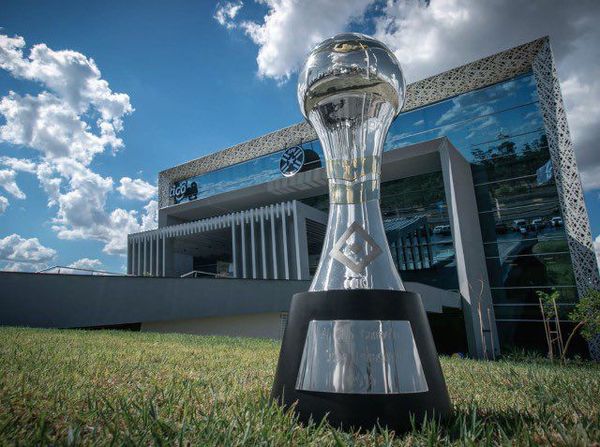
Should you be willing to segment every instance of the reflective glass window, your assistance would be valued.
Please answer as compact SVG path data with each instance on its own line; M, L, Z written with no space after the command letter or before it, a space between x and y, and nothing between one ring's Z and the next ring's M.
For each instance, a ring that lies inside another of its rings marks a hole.
M546 137L543 133L537 131L516 137L506 137L484 145L475 146L471 148L473 156L472 166L473 180L476 185L511 178L518 178L531 175L537 176L540 183L545 183L552 179L553 173L549 164L550 158Z
M494 304L528 304L539 305L537 293L539 291L546 293L551 293L553 288L549 286L540 286L536 287L504 288L491 287L491 291ZM575 286L563 286L555 288L560 293L559 303L575 303L577 300L577 291Z
M189 193L183 193L179 196L175 196L174 202L179 203L185 201L204 198L218 194L268 182L283 177L280 168L280 161L285 148L277 152L190 178L184 181ZM305 162L303 170L307 170L321 167L324 159L322 149L318 140L301 144L305 154ZM177 187L176 183L173 188Z
M537 178L534 175L525 177L509 179L481 185L475 186L475 191L477 202L479 206L479 211L486 211L496 209L513 209L538 203L553 203L557 201L557 196L556 187L553 180L543 183L538 182Z
M523 206L519 206L503 209L496 209L479 213L479 218L482 231L482 236L484 243L495 242L517 241L535 238L557 239L565 236L564 227L557 198L550 201L542 201Z
M499 241L495 243L485 243L484 246L486 257L499 257L504 259L510 256L516 256L521 254L540 253L568 253L568 245L567 241L564 237L560 238L545 237L541 235L537 237L524 238L513 240L509 240Z
M487 258L487 266L491 287L538 286L551 286L574 285L575 283L569 253L545 254L533 253L515 256Z
M456 147L465 149L465 155L470 145L486 141L495 140L499 134L506 133L506 129L510 129L512 135L542 127L541 116L536 112L538 99L533 75L526 75L521 77L482 89L470 92L415 110L400 114L391 126L386 143L386 150L447 135ZM512 113L517 108L523 108L520 112Z

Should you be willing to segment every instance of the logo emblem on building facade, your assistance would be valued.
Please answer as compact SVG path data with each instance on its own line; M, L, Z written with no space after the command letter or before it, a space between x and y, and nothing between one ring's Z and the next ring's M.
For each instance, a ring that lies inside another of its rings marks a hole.
M195 181L190 182L188 186L188 180L183 180L183 181L173 184L170 189L169 193L169 197L173 198L175 203L179 203L185 199L192 200L197 199L198 195L198 187Z
M305 154L303 149L299 146L295 146L286 149L283 153L280 160L280 171L284 177L290 177L294 175L299 172L303 168L305 161Z

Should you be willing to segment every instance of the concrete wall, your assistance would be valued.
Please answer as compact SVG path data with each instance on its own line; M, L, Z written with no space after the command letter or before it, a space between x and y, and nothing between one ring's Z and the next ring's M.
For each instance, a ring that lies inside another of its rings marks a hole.
M274 280L215 279L94 276L0 272L0 325L67 328L104 326L135 323L142 323L143 330L157 330L173 332L204 331L199 333L278 337L275 321L281 312L287 312L293 295L308 289L310 281ZM421 293L426 312L441 312L443 307L460 307L459 294L416 283L406 282L407 290ZM226 322L230 327L224 328Z
M281 330L280 313L272 313L267 313L240 315L223 317L203 318L143 323L141 327L141 331L148 332L177 333L181 333L201 335L221 335L278 339L281 337L280 330Z
M261 313L286 312L293 294L308 290L309 281L221 279L199 279L92 276L0 272L0 325L43 327L83 327L215 317Z

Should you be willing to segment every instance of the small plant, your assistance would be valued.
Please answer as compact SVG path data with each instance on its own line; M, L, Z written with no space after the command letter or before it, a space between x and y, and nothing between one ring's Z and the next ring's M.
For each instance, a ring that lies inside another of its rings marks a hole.
M566 343L562 347L562 335L560 332L560 316L557 309L556 303L560 298L560 294L555 288L549 293L542 291L537 291L536 293L540 301L545 326L549 352L548 355L551 360L554 352L553 341L558 341L560 359L564 363L568 350L575 335L580 331L583 338L588 341L592 341L595 337L600 336L600 291L591 289L575 304L573 309L568 315L569 320L576 324L569 334ZM550 332L550 321L555 320L559 339L553 338Z
M536 293L538 297L541 301L543 307L544 313L549 320L557 316L555 310L556 308L555 303L560 300L560 292L553 288L550 293L538 290Z
M568 317L577 324L571 332L565 345L562 358L564 359L569 346L574 335L581 329L581 334L586 341L591 341L600 334L600 290L589 289L587 293L577 302L573 310Z

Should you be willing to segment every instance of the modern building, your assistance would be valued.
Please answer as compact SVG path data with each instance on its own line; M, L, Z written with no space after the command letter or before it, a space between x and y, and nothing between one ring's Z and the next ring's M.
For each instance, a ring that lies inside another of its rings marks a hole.
M450 297L442 313L429 313L434 334L440 351L466 351L481 356L500 349L545 347L545 338L536 291L560 290L560 309L568 309L589 287L600 287L600 280L581 186L549 40L545 37L408 85L406 105L392 124L386 141L382 167L381 206L393 258L403 280L427 293ZM268 280L309 280L316 269L327 224L328 197L323 153L313 128L303 122L163 171L159 175L159 229L128 235L128 274L144 276L242 278Z

